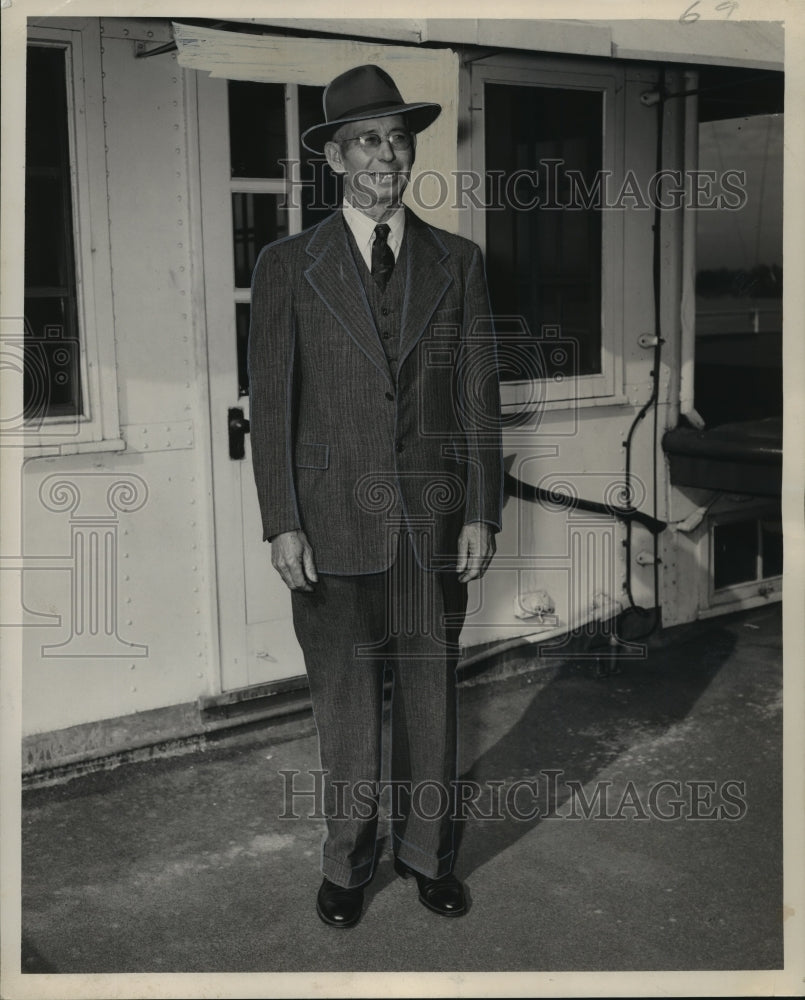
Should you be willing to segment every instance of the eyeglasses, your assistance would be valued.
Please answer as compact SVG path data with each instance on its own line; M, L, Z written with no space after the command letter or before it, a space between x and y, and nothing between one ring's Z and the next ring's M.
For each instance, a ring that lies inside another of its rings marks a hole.
M345 142L358 142L363 150L374 151L378 150L383 142L387 140L393 150L406 150L412 147L412 137L409 132L401 130L394 130L384 137L375 132L362 133L357 136L341 140Z

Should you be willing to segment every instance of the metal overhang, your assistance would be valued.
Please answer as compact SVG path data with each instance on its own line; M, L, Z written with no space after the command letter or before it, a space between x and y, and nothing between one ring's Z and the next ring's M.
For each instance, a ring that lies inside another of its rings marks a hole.
M232 20L243 24L318 34L334 34L360 39L375 39L414 44L437 43L454 46L467 45L630 60L730 66L760 69L782 70L784 61L784 24L778 21L700 20L692 22L659 19L577 20L497 18L371 19L338 18L332 19L283 19L252 18Z

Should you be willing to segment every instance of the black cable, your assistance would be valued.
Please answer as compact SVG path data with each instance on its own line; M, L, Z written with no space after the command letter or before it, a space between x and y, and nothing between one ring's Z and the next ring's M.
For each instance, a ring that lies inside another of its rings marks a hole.
M658 521L658 461L657 457L660 369L663 340L661 334L661 227L660 206L656 202L654 206L653 241L653 291L655 340L652 376L652 392L632 423L624 445L626 452L625 478L627 492L631 496L631 450L634 433L650 408L654 407L652 458L652 480L654 521ZM630 520L626 525L626 576L625 587L631 610L645 617L652 615L653 619L650 630L632 639L646 639L657 629L659 622L659 533L653 534L653 565L654 609L647 609L637 605L634 599L631 582L632 546L632 524ZM664 65L661 70L660 99L657 106L656 171L658 175L663 167L663 144L666 71Z
M522 501L572 509L579 509L612 516L629 524L636 521L656 536L667 528L667 523L652 517L636 508L602 503L578 498L565 493L545 489L526 483L507 472L504 475L504 490L506 494Z

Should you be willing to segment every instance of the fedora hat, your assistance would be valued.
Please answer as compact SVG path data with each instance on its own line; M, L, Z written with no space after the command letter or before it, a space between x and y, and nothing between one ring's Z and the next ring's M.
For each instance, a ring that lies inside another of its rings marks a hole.
M368 64L353 68L337 76L325 89L323 97L324 122L308 128L301 136L302 142L310 151L321 153L325 144L343 123L405 113L408 129L416 134L430 125L442 111L441 105L430 102L405 103L392 77L377 65Z

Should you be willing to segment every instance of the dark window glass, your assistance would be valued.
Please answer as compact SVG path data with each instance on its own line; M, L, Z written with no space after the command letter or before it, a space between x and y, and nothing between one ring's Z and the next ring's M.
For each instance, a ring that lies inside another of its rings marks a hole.
M233 193L232 204L235 280L236 288L250 287L252 273L260 250L263 246L288 234L287 212L282 205L282 196L271 194Z
M699 169L716 179L705 183L696 215L696 342L694 391L696 409L709 426L782 415L782 340L783 114L767 114L700 122L699 129ZM723 208L711 207L721 198Z
M231 172L232 177L277 178L284 176L283 160L287 157L285 114L285 88L283 84L229 81L228 90L229 100L230 148Z
M26 181L26 211L27 233L25 262L26 266L25 280L28 287L65 287L71 279L67 247L71 247L71 218L65 218L65 200L69 206L70 194L68 189L65 199L64 180L56 168L37 168L33 163L29 163ZM49 238L41 238L46 231Z
M579 191L593 192L602 167L602 93L504 84L487 84L485 94L486 221L486 263L492 308L496 316L510 317L506 325L521 331L518 337L501 333L502 379L507 380L595 374L601 372L601 215L599 199L577 195ZM540 342L545 327L552 328L550 351ZM556 351L556 335L565 343L565 350Z
M25 351L24 402L26 417L76 415L82 410L73 228L73 212L70 173L65 49L31 45L27 56L25 235Z
M300 174L303 183L300 191L302 212L302 224L303 230L320 221L340 205L342 200L342 188L341 177L332 173L323 154L313 153L300 144L301 157ZM322 104L323 87L298 86L300 134L310 127L324 120Z
M717 589L757 579L758 535L757 520L750 520L716 525L714 529L714 587Z
M248 342L250 319L250 305L246 303L236 303L236 339L239 395L248 395L249 389L248 366Z
M762 560L763 567L762 574L763 578L767 578L781 575L783 570L783 534L781 519L775 519L761 520Z

